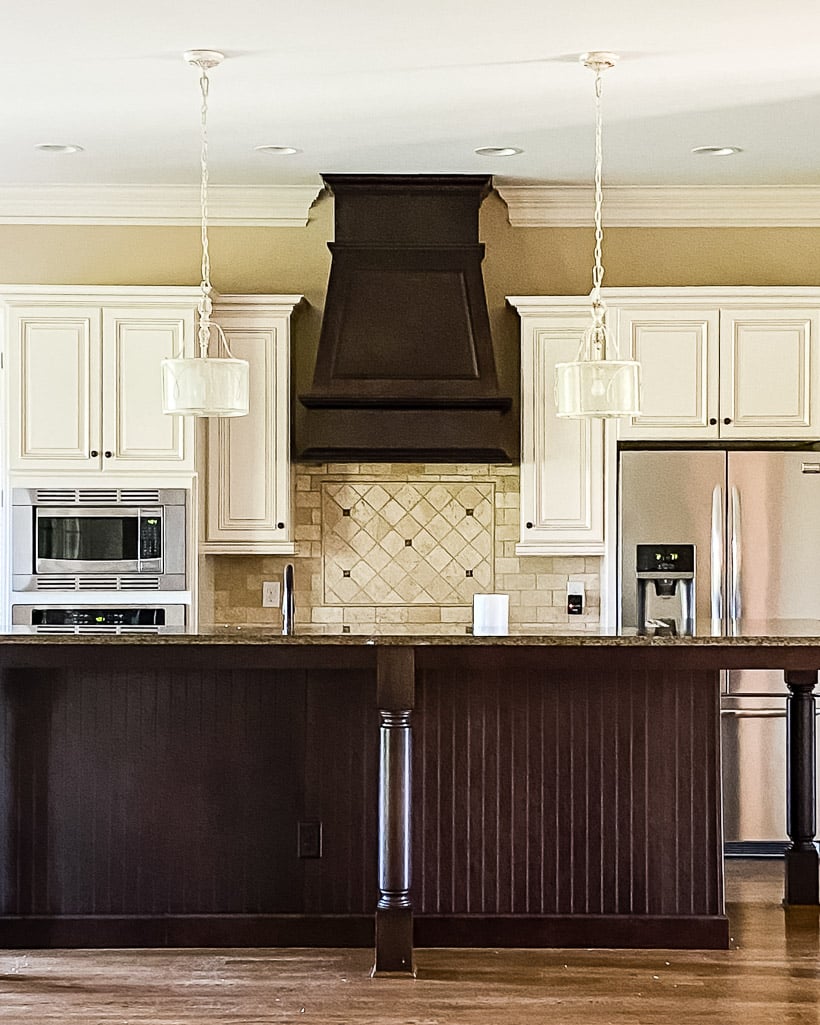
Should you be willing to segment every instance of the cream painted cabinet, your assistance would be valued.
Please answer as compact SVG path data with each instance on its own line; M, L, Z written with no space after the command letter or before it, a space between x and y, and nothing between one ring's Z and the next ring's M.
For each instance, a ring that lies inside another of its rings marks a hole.
M619 437L625 439L678 437L682 439L719 438L718 412L719 408L719 322L717 310L690 308L613 309L609 307L610 326L615 320L621 355L637 360L641 368L641 417L623 417L619 424Z
M121 293L110 290L101 295L71 289L11 298L5 297L8 363L9 467L12 471L44 473L130 473L184 472L194 470L193 431L190 419L164 415L161 408L160 359L192 350L196 299L192 291L186 301L179 295L167 297L156 290L130 289Z
M201 551L213 553L289 554L294 552L292 522L290 464L290 324L292 312L302 296L220 296L214 306L214 320L222 327L233 355L250 363L249 415L235 418L208 418L207 429L206 497Z
M611 320L615 321L621 354L629 352L642 366L642 416L620 421L619 438L626 440L810 440L820 437L817 375L820 370L819 330L820 294L814 304L775 294L759 295L743 303L712 305L655 301L633 305L627 300L621 306L617 297L609 297Z
M604 552L604 428L601 420L557 418L554 394L554 364L575 359L582 336L590 321L589 307L557 298L511 297L507 299L517 310L521 320L521 406L520 541L515 550L520 555L600 554Z
M752 309L722 308L720 314L720 405L718 417L721 437L743 439L814 439L820 437L820 383L817 378L820 367L820 306L809 308Z

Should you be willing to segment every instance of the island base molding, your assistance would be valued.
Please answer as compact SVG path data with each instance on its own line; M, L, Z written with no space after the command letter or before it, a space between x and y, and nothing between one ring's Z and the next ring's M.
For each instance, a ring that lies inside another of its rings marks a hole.
M0 916L0 949L71 949L245 947L372 947L374 943L374 922L372 914L350 915L238 915L120 916Z
M413 966L405 963L407 948L430 947L727 949L729 942L729 923L726 917L687 916L553 915L539 916L453 915L412 915L408 912L384 912L373 915L336 915L184 916L152 917L134 916L0 917L0 949L109 949L121 947L144 948L316 947L377 948L374 975L413 974Z
M445 916L416 916L414 938L416 947L580 948L610 948L727 949L729 945L729 919L721 916L663 916L588 915L504 916L449 915Z

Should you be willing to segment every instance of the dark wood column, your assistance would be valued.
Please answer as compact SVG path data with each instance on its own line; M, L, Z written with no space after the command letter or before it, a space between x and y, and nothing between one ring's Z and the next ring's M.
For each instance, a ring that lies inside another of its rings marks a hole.
M784 677L790 693L787 702L787 831L791 842L785 853L785 889L784 904L789 905L818 905L820 901L820 859L815 841L816 823L816 759L815 702L814 689L817 679L817 671L787 671Z
M379 824L379 898L376 910L375 962L373 974L415 974L413 959L413 918L410 897L411 873L411 717L415 692L414 648L384 647L379 649L377 667L377 699L380 717Z

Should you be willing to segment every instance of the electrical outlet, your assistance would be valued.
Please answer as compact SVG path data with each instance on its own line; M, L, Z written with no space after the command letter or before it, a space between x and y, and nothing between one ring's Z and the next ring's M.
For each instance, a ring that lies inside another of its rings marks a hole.
M304 820L297 823L297 857L304 859L318 858L322 857L322 822L317 820Z
M281 586L279 581L267 581L262 583L262 607L269 608L275 608L280 606L280 600Z

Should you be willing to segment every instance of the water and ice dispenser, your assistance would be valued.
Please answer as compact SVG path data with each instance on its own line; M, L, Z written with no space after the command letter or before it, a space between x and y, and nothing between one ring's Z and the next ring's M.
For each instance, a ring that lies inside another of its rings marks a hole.
M683 635L693 635L695 628L695 544L637 544L636 549L636 610L638 634L663 633Z

